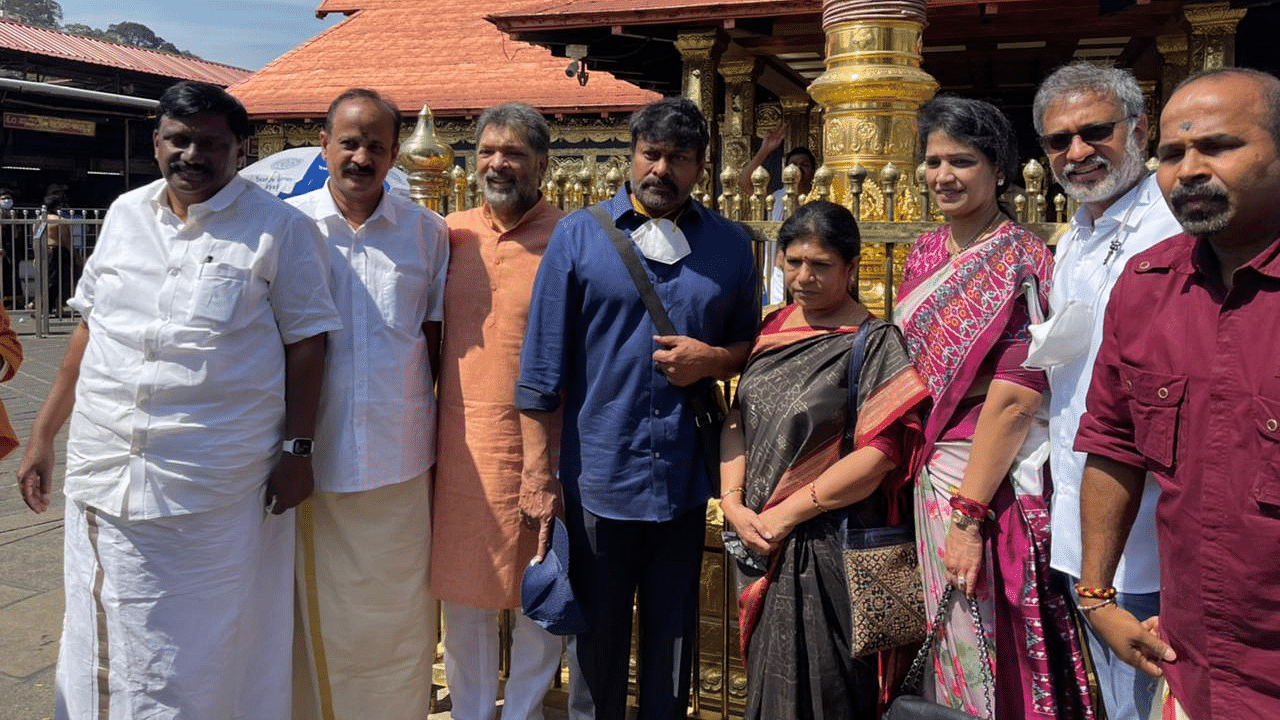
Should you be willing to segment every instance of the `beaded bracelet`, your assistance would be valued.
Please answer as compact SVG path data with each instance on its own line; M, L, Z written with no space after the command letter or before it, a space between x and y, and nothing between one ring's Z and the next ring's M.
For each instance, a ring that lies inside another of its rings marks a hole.
M1103 607L1116 604L1116 598L1112 597L1095 604L1086 606L1083 605L1079 606L1081 612L1086 615Z
M966 516L980 521L990 519L991 514L988 505L980 502L957 494L953 494L949 501L951 508Z
M816 481L809 484L809 492L811 500L814 506L818 511L821 514L828 512L826 508L821 505L818 499L816 491Z
M1074 586L1076 592L1079 597L1084 598L1102 600L1112 600L1116 598L1118 591L1114 586L1098 587L1087 586L1082 583L1078 583Z
M720 499L723 500L728 496L735 493L744 493L744 487L735 487L727 490L720 494Z

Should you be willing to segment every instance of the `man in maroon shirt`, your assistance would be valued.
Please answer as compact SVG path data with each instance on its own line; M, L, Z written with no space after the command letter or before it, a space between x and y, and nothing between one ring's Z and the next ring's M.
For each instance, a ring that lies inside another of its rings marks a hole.
M1280 717L1280 440L1280 172L1280 79L1256 71L1225 69L1192 77L1176 90L1161 114L1158 183L1185 232L1133 257L1119 280L1108 304L1103 338L1075 448L1089 454L1082 485L1083 567L1081 608L1095 629L1120 656L1151 675L1164 677L1173 699L1155 698L1167 709L1194 720ZM1157 538L1162 561L1161 614L1143 623L1108 599L1112 577L1140 499L1144 470L1155 474L1162 488L1157 508Z

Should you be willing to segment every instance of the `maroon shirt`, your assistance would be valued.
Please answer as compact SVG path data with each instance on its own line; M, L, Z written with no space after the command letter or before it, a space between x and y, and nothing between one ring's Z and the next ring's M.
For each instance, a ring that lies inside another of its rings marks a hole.
M1229 293L1219 278L1217 261L1208 245L1182 233L1132 258L1117 282L1106 311L1104 334L1075 448L1147 470L1157 477L1162 490L1157 507L1157 540L1162 559L1160 629L1179 657L1166 671L1173 693L1191 718L1280 718L1280 239L1235 273Z

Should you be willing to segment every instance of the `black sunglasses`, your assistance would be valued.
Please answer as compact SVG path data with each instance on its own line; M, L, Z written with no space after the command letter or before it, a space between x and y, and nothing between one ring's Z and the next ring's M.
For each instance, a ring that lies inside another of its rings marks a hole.
M1074 131L1065 131L1042 136L1040 140L1042 147L1048 152L1061 152L1068 149L1077 135L1086 143L1094 144L1108 140L1112 137L1117 124L1134 119L1137 115L1131 115L1118 120L1109 122L1089 124Z

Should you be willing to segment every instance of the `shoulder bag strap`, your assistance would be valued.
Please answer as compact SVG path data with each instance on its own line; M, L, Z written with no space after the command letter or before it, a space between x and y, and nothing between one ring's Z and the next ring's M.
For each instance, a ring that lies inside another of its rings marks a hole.
M638 257L632 248L633 244L616 226L602 206L598 204L590 206L588 210L608 236L626 267L657 330L664 335L678 335L658 297L652 284L642 266Z
M932 648L942 631L952 596L956 588L949 583L944 590L940 599L938 609L927 634L901 686L901 693L906 694L919 694L926 663L931 655ZM969 600L967 596L961 594L960 598L967 604L977 640L988 718L994 719L991 693L994 682L991 672L989 655L987 651L977 602Z
M866 337L869 323L869 319L861 324L855 334L850 352L848 368L848 392L846 425L842 441L842 455L854 451L853 442L858 414L858 394L861 372L865 356Z

